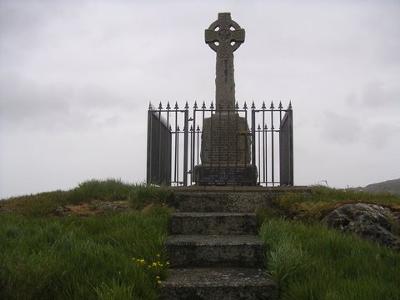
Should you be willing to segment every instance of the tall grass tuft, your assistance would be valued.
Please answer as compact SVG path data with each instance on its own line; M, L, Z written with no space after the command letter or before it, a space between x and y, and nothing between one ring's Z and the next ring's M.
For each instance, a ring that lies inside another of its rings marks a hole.
M141 209L151 204L162 205L166 205L168 198L173 197L172 192L165 187L160 187L140 185L136 185L134 189L130 195L129 199L131 206L135 209Z
M137 212L104 215L86 218L69 217L65 218L31 218L18 215L0 214L0 299L157 299L158 279L154 276L165 277L166 261L163 244L165 238L168 213L167 209L156 209L145 215ZM136 264L134 258L141 258L149 262L158 261L157 274L143 265Z
M92 180L86 181L78 185L78 187L71 190L67 196L67 201L70 203L77 203L86 202L90 200L100 200L109 201L126 200L133 191L135 187L135 185L128 184L124 183L119 180L111 179L102 181L98 180Z
M373 194L365 192L356 191L351 189L337 189L318 186L311 188L311 193L287 193L279 197L273 201L274 206L279 210L279 212L292 217L294 216L306 220L316 220L320 219L330 211L343 204L348 203L358 203L360 202L377 204L397 208L395 209L400 209L400 196L389 194Z
M308 225L295 221L288 221L280 219L272 219L264 223L261 229L261 235L269 247L267 254L267 268L272 276L279 283L281 294L281 299L316 299L320 300L341 299L345 300L352 299L356 300L400 299L400 253L379 246L371 242L365 241L351 235L346 235L317 224Z

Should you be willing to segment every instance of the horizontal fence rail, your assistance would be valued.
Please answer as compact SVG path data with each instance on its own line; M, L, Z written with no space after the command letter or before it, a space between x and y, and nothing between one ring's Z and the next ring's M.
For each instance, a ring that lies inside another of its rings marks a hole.
M161 102L157 108L150 104L148 111L147 175L147 183L160 185L185 186L195 184L194 171L195 167L204 163L219 165L220 161L228 161L234 165L239 163L250 164L257 167L257 184L265 186L293 185L293 113L291 103L285 110L280 102L276 108L273 102L268 106L263 102L260 108L256 108L254 103L249 107L245 101L240 107L237 102L233 110L216 110L212 101L208 107L204 101L200 106L196 101L191 109L187 102L181 109L177 102L173 107L169 103L164 107ZM217 141L220 139L226 139L226 132L235 133L229 135L231 140L226 143ZM245 127L238 128L239 118ZM211 140L211 149L201 149L206 145L210 145ZM207 132L204 132L204 126L209 127ZM234 128L221 128L230 125ZM209 132L213 133L215 137L209 136ZM237 154L244 153L244 158ZM207 139L207 144L202 140Z

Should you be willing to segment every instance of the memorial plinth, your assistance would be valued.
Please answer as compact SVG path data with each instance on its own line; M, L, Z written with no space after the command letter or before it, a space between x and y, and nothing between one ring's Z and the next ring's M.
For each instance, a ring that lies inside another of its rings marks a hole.
M235 91L233 57L233 52L244 42L245 32L238 24L231 19L230 13L219 13L217 21L213 22L205 32L205 42L217 53L216 68L216 109L210 118L205 118L203 123L201 157L202 164L194 167L194 178L196 183L200 185L255 185L257 181L257 170L256 166L250 164L251 152L251 140L246 118L240 116L235 109Z

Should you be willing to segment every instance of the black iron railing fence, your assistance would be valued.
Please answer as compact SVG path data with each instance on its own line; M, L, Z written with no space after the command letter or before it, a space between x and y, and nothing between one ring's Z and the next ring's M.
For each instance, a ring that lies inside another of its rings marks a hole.
M196 101L191 109L186 101L185 107L180 108L177 102L173 107L168 103L164 107L161 102L157 108L150 104L148 111L147 177L147 183L162 185L185 186L194 184L193 170L196 165L202 164L202 144L203 126L206 120L214 115L211 119L240 117L244 119L248 128L239 134L248 136L245 148L245 153L249 153L249 157L244 160L246 164L251 164L257 166L258 184L264 186L293 185L293 113L291 103L285 110L280 101L276 108L273 102L268 106L263 102L260 108L256 108L254 103L249 107L245 101L241 108L237 102L234 110L216 110L213 103L208 106L204 102L199 106ZM214 149L219 156L229 155L238 149ZM211 132L218 132L219 128L213 128ZM210 126L213 127L212 120ZM232 163L235 164L235 158Z

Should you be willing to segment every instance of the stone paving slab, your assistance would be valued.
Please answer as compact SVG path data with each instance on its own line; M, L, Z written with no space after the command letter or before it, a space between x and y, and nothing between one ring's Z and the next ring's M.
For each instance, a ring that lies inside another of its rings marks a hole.
M185 269L174 269L170 270L168 279L161 284L161 299L167 300L172 299L231 299L276 299L278 291L277 286L272 280L267 277L265 271L261 269L251 268L187 268Z
M196 266L200 267L215 266L250 267L259 267L264 265L265 253L265 246L258 236L252 235L173 235L168 237L165 243L171 267L189 267Z
M172 213L170 221L169 230L170 234L182 234L189 235L193 234L208 235L244 235L257 234L258 227L256 214L252 213L208 213L181 212L179 213Z

